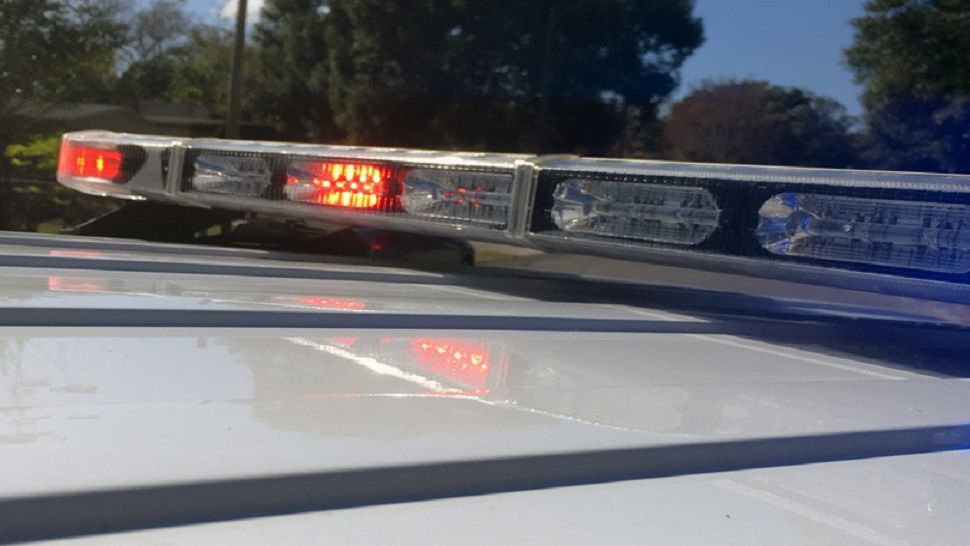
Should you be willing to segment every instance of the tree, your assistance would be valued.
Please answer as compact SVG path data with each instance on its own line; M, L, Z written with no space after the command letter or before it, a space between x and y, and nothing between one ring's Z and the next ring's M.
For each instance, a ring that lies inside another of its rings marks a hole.
M124 28L113 18L111 3L101 0L0 0L0 151L27 130L24 117L15 115L27 105L60 100L98 100L108 94L114 77L115 51L124 41Z
M13 166L19 169L50 168L50 164L43 165L42 155L50 156L51 141L38 140L34 133L39 129L29 115L42 112L46 104L62 100L97 100L108 94L114 77L115 49L124 42L124 28L114 19L109 0L0 0L0 228L35 228L36 210L48 210L58 198L39 186L32 184L15 184L5 179Z
M426 146L437 139L434 123L439 109L449 98L450 90L459 89L447 66L449 30L457 24L457 15L448 0L420 0L406 4L379 0L338 0L330 3L330 12L326 20L326 41L330 59L329 74L329 96L338 126L345 131L349 142L385 145Z
M60 138L56 135L47 135L34 138L24 143L10 144L6 149L3 155L13 167L35 172L52 172L56 169L57 155L60 144Z
M846 58L858 81L866 87L863 99L866 108L867 132L871 145L870 154L877 165L887 168L970 172L970 160L965 152L970 146L970 64L966 60L970 45L970 4L963 0L870 0L866 5L866 15L853 21L856 31L854 43L846 52Z
M154 0L142 10L135 11L127 23L129 31L128 42L125 48L131 61L136 61L156 58L163 55L169 50L185 43L188 39L194 27L185 9L185 0Z
M204 25L196 25L186 30L185 40L161 50L158 54L143 58L130 64L121 76L115 91L118 100L123 102L138 99L188 104L204 106L214 113L224 111L228 86L228 77L231 61L231 34L225 29Z
M833 167L847 167L856 163L854 138L849 132L853 121L836 101L800 89L775 86L765 81L738 81L706 82L672 107L663 127L663 145L666 157L676 160L710 162Z
M970 98L922 98L898 96L892 99L869 106L866 118L866 158L868 163L884 169L970 173Z
M676 87L678 67L703 39L700 21L692 16L692 0L571 0L520 0L513 5L487 0L416 0L405 3L383 0L270 0L255 39L264 54L263 65L280 86L267 94L271 101L297 100L312 107L302 115L318 132L327 133L326 117L332 120L350 142L403 146L437 146L505 150L602 152L614 144L631 114L646 120L655 118L657 105ZM298 111L285 124L298 131Z
M328 94L329 51L325 37L325 20L330 12L326 0L267 0L261 18L254 31L254 62L247 65L253 68L249 74L255 91L251 94L254 114L261 115L288 139L337 140L343 138L334 122Z
M60 143L60 134L25 137L24 142L8 145L2 155L11 167L11 175L18 180L5 180L0 177L0 229L36 231L46 221L49 228L75 224L111 210L112 204L106 200L94 198L53 183L51 178L55 168L57 153Z
M142 9L123 11L122 17L128 30L128 39L119 52L122 59L122 72L114 91L114 100L120 102L148 100L204 106L212 112L223 112L225 107L231 61L232 35L227 29L202 23L193 23L187 11L185 0L155 0Z
M970 4L962 0L870 0L866 5L866 15L853 21L856 31L855 42L846 51L846 59L860 82L865 85L865 98L869 101L879 101L898 96L934 97L963 95L970 91L970 65L966 62L970 44Z

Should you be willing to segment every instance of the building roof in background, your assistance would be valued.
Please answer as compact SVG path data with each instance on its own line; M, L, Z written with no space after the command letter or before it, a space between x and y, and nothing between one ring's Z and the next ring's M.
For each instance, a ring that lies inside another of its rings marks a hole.
M86 129L100 129L124 132L175 134L190 136L214 136L223 125L223 121L212 116L207 108L200 106L152 101L139 101L132 106L115 104L93 103L26 103L13 107L10 111L15 115L30 118L69 130Z
M121 105L94 103L56 103L52 104L32 103L26 103L12 108L12 112L16 115L54 121L71 121L91 117L122 114L139 115L134 110L126 106Z
M136 108L145 119L160 125L182 125L218 127L223 125L224 121L213 117L208 109L202 106L178 103L168 103L156 101L139 101Z

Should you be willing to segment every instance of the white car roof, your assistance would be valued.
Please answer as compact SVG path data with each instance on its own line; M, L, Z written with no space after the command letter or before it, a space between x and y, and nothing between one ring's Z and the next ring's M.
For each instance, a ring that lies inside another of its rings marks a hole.
M882 340L905 344L908 335L946 353L967 339L964 330L924 325L900 326L882 318L854 321L832 316L753 321L740 314L686 312L665 296L597 301L567 281L527 276L505 279L379 266L293 260L251 251L213 250L79 239L79 246L53 237L0 246L0 504L0 539L42 538L298 512L308 514L209 526L215 535L268 526L292 538L317 527L311 515L335 508L336 522L428 520L438 513L480 526L475 510L499 511L508 536L538 537L528 520L508 520L515 512L538 511L535 521L608 525L607 538L647 537L657 518L618 520L609 506L655 504L668 491L677 516L664 529L689 531L680 543L708 543L726 523L710 515L780 511L737 537L856 542L892 543L923 536L958 541L968 526L959 509L970 502L969 461L957 451L970 445L970 387L965 370L854 349ZM381 541L398 535L355 535L330 518L320 527ZM565 498L583 515L563 513ZM173 529L157 537L188 538ZM781 526L777 536L768 531L772 520ZM885 514L903 514L897 526ZM890 485L885 496L872 489Z

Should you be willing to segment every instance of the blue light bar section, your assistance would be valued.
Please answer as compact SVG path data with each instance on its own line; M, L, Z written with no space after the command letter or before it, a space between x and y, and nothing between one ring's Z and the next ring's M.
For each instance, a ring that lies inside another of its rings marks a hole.
M776 255L861 263L957 274L970 272L970 206L931 202L870 199L819 194L783 193L769 198L760 209L757 236L763 248Z

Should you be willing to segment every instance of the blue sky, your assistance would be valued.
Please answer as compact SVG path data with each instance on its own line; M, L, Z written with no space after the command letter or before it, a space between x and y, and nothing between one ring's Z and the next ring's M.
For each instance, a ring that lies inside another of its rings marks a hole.
M860 91L843 61L842 49L851 43L853 34L849 21L863 13L864 0L696 0L696 14L704 20L707 41L683 66L682 83L674 97L681 97L703 80L713 78L755 78L786 86L797 86L834 98L846 106L853 115L860 112L858 99ZM202 17L213 20L222 12L235 13L235 0L188 0L191 7ZM249 11L256 14L263 0L249 0Z
M852 114L858 114L860 89L853 81L851 74L844 64L842 49L852 43L853 31L849 21L863 14L864 0L697 0L695 13L703 19L707 41L685 63L682 73L682 84L677 96L685 95L692 86L707 78L752 77L787 86L798 86L834 98L846 106Z

